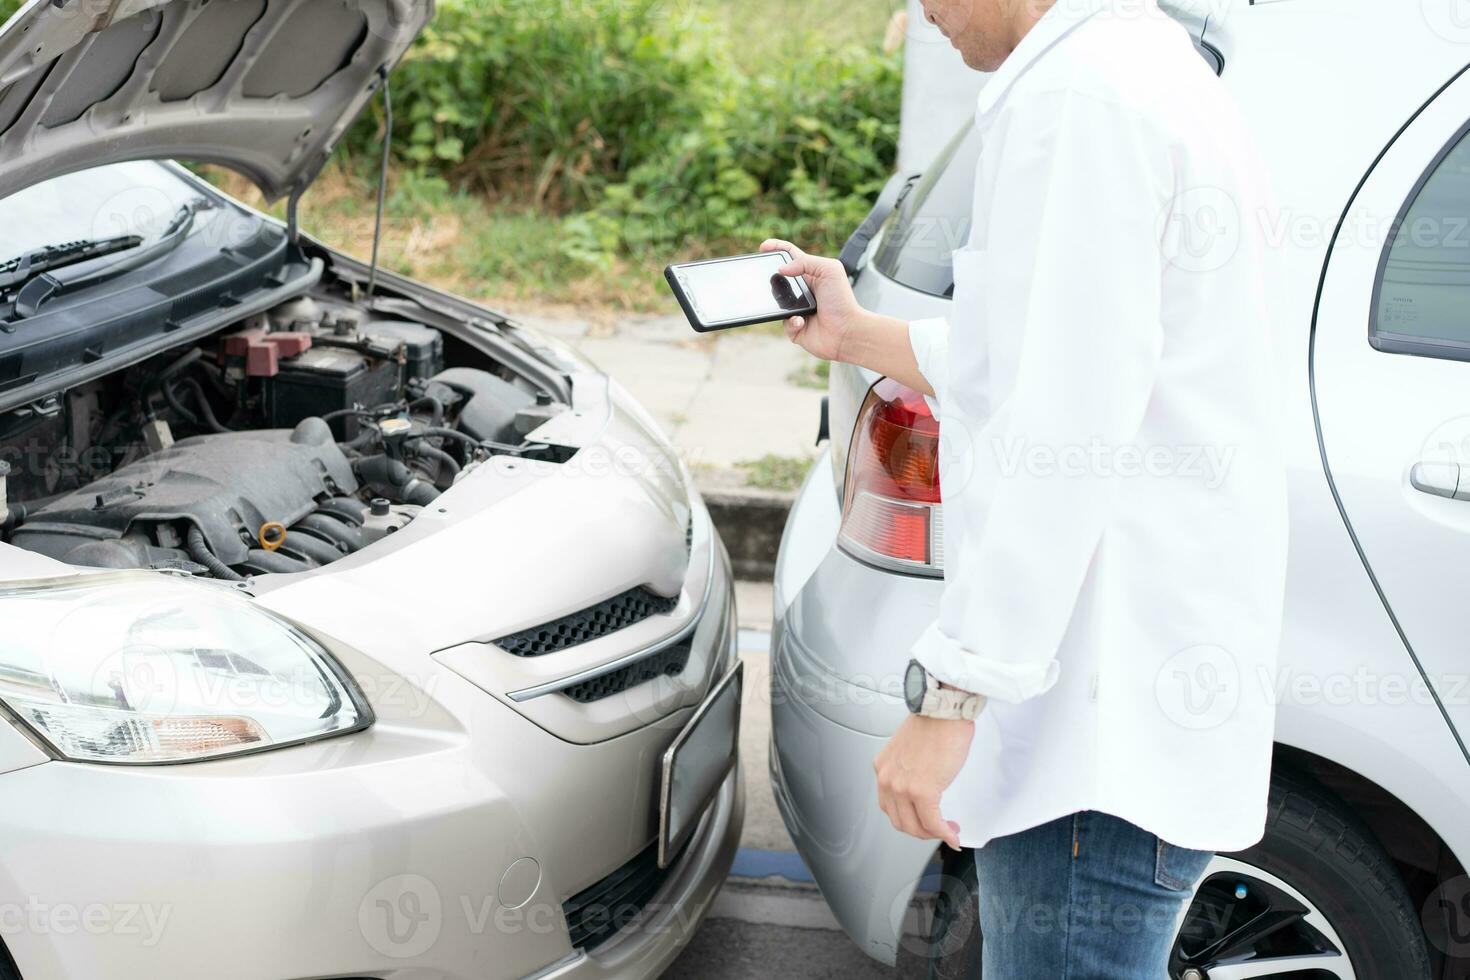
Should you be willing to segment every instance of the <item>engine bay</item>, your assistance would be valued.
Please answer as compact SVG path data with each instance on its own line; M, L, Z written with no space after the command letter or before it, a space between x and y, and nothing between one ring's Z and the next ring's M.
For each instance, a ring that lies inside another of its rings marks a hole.
M463 476L496 454L562 462L568 451L527 437L568 406L465 341L414 318L411 302L382 309L325 291L291 300L192 343L0 415L0 539L79 567L163 569L227 580L319 569L404 527Z

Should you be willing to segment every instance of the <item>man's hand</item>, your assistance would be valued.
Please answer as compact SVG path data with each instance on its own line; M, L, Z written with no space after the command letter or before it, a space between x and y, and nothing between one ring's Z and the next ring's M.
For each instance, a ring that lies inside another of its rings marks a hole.
M910 343L907 322L867 311L857 301L844 268L838 260L809 256L790 242L772 239L762 243L761 252L786 250L794 260L780 270L783 275L805 277L816 299L818 313L811 317L791 317L785 323L787 338L818 358L857 364L894 379L927 395L934 394L932 386L920 371Z
M974 733L974 723L969 721L945 720L910 714L873 763L877 776L879 806L898 830L915 838L941 840L957 851L960 847L957 824L942 818L939 805L942 792L952 784L968 755Z
M779 270L781 274L792 277L804 276L816 299L818 313L811 317L791 317L784 322L788 338L818 358L831 361L844 360L845 347L850 356L853 336L868 313L857 302L845 269L838 260L809 256L793 244L771 238L759 247L762 252L784 250L793 257L793 261Z

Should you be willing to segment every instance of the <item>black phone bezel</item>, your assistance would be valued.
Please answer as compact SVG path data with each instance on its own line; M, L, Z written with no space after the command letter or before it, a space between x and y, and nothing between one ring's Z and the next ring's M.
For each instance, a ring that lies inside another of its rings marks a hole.
M716 324L706 323L699 318L688 298L685 290L677 275L677 270L744 260L778 254L791 261L791 255L783 249L772 252L760 252L694 262L671 264L664 269L664 276L692 328L697 332L703 333L773 322L783 322L790 317L814 315L817 311L817 304L809 285L803 276L792 277L798 284L805 306L801 309L782 312L780 316L750 318L728 321L720 321Z

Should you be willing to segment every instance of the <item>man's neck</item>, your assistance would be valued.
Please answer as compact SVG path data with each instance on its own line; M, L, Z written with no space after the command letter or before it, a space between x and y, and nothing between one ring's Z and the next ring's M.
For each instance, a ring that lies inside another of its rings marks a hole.
M1011 0L1006 18L1006 30L1008 46L1006 57L1010 55L1025 37L1055 4L1058 0ZM1076 2L1076 0L1063 0L1063 2Z

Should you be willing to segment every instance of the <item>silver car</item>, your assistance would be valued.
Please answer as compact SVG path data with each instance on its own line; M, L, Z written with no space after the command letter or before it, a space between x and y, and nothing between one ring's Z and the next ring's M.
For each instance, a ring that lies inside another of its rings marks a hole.
M1214 860L1182 925L1170 972L1175 979L1460 977L1470 957L1470 819L1470 686L1466 674L1464 573L1470 557L1470 211L1470 29L1449 3L1385 5L1364 0L1169 3L1254 123L1276 183L1277 209L1242 215L1203 188L1187 235L1204 270L1245 222L1262 221L1282 278L1271 294L1283 381L1281 425L1291 454L1291 554L1280 672L1266 678L1189 677L1203 696L1181 725L1205 724L1229 707L1232 684L1266 683L1280 706L1268 828L1260 845ZM943 570L943 506L932 480L937 426L921 398L856 368L833 366L830 389L830 450L811 473L787 524L776 574L771 777L786 824L845 931L878 961L936 953L942 976L973 975L978 956L972 860L897 833L876 806L872 760L904 715L899 680L912 641L936 614ZM952 282L948 251L966 238L978 144L968 127L920 178L899 177L846 255L865 306L904 319L945 314ZM936 858L943 868L933 923L906 938L902 923L921 877ZM1204 808L1231 806L1205 772L1176 790ZM888 498L858 521L843 499L856 486Z
M735 749L741 687L729 561L685 466L629 393L566 349L493 311L367 266L310 240L295 224L296 202L431 13L408 0L125 0L101 5L34 0L0 30L0 736L0 976L3 980L387 978L656 977L688 941L732 865L744 813ZM245 208L164 157L224 162L292 205L285 225Z

